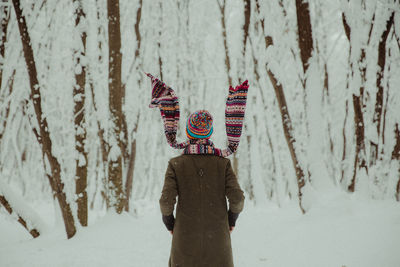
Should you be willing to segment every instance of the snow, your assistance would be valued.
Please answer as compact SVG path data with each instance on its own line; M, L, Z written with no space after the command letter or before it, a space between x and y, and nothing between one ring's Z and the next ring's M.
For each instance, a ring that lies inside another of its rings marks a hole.
M280 209L270 202L262 207L253 205L247 202L243 211L240 215L232 235L232 243L235 266L240 267L294 266L299 267L343 267L398 267L400 260L398 250L400 243L400 205L392 201L370 200L356 194L330 194L320 198L305 215L301 214L296 202L289 202ZM170 249L171 236L162 223L157 201L144 201L145 209L138 214L125 213L121 215L110 213L99 217L90 227L78 230L77 236L67 241L62 224L54 226L53 230L33 240L22 227L3 214L4 208L0 213L0 267L13 266L136 266L140 267L167 266Z
M400 31L400 13L396 12L393 28L396 34L390 33L387 42L384 76L384 102L380 136L374 123L378 43L394 4L387 1L309 1L314 45L314 50L307 73L303 73L299 46L295 1L257 1L251 0L251 14L247 44L243 47L244 2L226 1L225 18L230 69L227 73L220 11L216 1L136 1L120 1L121 21L122 80L126 89L122 110L126 119L128 137L122 132L118 138L136 142L136 155L131 203L132 213L119 215L105 213L102 192L112 197L111 185L107 179L107 164L121 155L109 109L108 25L106 1L82 1L85 16L75 28L75 1L42 1L34 5L23 5L34 54L39 84L35 84L34 100L40 97L43 112L42 117L47 119L53 153L60 165L65 194L75 217L77 213L75 187L76 166L88 165L88 202L94 206L89 212L89 228L79 229L75 238L67 241L59 205L54 197L46 175L50 173L49 162L31 129L38 131L38 122L30 96L29 77L22 49L15 12L11 12L4 58L0 58L3 82L0 97L0 115L5 115L9 106L8 124L0 127L0 193L6 197L15 211L41 232L41 236L34 240L21 225L0 206L0 266L167 266L171 237L162 223L157 203L168 159L179 154L166 143L159 112L149 109L151 86L144 70L164 79L179 95L181 114L177 140L184 141L185 118L194 110L207 108L214 116L213 140L217 147L226 147L224 107L228 86L228 73L236 86L239 78L248 79L250 84L245 124L237 156L239 164L238 180L246 195L246 206L232 235L235 266L399 267L400 205L395 200L400 162L391 158L396 141L394 129L400 118L400 57L397 38ZM273 72L284 92L290 117L293 129L291 133L298 162L306 177L302 201L307 213L302 215L299 208L297 179L284 133L276 93L265 70L266 66ZM365 88L363 104L365 158L368 163L368 175L363 168L357 172L355 194L345 193L353 176L356 146L353 95L360 95L360 87ZM85 125L74 128L74 104L84 98ZM87 67L85 93L73 95L73 89L76 85L75 74L81 73L83 67ZM87 159L76 151L75 133L82 133L86 130L85 150L88 154ZM372 140L383 150L382 158L371 164ZM110 147L107 163L102 162L100 132ZM351 41L346 38L342 21L343 12L351 29ZM327 90L323 83L325 63L329 81ZM265 49L265 36L272 37L273 45ZM85 53L81 37L83 30L87 33ZM375 12L374 26L368 43L370 24ZM136 35L136 21L140 32L140 50ZM138 6L142 2L141 18L137 22ZM8 88L12 77L15 83L12 93ZM365 77L361 77L360 67L366 67ZM365 50L365 58L360 62L361 49ZM307 77L306 90L300 84Z

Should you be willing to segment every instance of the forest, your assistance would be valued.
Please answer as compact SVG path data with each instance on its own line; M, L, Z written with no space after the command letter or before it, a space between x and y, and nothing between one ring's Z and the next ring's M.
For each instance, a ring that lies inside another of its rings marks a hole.
M145 73L151 73L172 87L180 97L181 118L177 139L185 140L185 118L197 109L208 109L214 117L213 140L218 147L226 146L224 114L228 88L246 80L250 83L243 131L238 151L230 157L247 202L261 209L273 205L282 208L294 202L301 214L307 214L320 197L331 192L359 195L368 200L383 200L399 204L400 194L400 2L396 0L340 0L334 1L312 0L209 0L199 1L91 0L1 0L0 8L0 216L10 216L15 223L22 225L33 238L39 237L53 221L61 221L68 240L109 210L119 214L140 214L149 203L157 206L169 158L180 154L167 145L158 111L149 108L151 97L151 82Z

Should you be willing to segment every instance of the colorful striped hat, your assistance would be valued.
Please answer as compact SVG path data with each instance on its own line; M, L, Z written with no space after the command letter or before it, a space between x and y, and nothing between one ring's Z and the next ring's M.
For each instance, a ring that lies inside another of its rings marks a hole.
M189 140L182 142L177 142L176 138L180 115L178 97L173 89L157 78L148 73L145 74L151 78L152 90L152 98L149 106L152 108L159 108L164 127L164 132L167 140L170 146L176 149L184 149L184 154L212 154L223 157L226 157L237 151L242 131L244 120L245 110L249 85L247 80L234 88L230 86L226 100L225 115L225 125L228 144L227 148L222 149L214 147L213 143L208 139L211 135L213 131L213 120L211 114L204 110L197 111L189 116L186 128L186 133Z
M213 120L212 116L208 111L204 110L198 110L191 114L188 118L186 128L186 134L189 139L209 139L213 132L213 125L212 127Z

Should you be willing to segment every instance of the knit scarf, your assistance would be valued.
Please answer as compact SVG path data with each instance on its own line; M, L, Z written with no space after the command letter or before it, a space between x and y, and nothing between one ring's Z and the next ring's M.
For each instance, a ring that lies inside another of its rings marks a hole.
M176 142L176 135L178 127L180 114L179 109L179 100L173 89L157 78L148 73L145 74L150 77L152 85L152 98L149 107L154 108L159 107L164 126L164 130L167 141L172 148L179 149L184 149L183 154L212 154L223 157L226 157L234 153L237 149L241 136L244 119L248 89L249 87L247 80L234 88L230 86L229 88L225 111L225 118L226 132L228 141L228 145L226 149L215 148L213 143L207 139L190 140L180 143Z

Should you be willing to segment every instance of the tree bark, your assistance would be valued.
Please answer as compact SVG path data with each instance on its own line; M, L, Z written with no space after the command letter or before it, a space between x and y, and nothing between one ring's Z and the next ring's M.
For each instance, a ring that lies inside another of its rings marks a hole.
M142 10L143 0L140 0L139 2L139 6L137 10L136 17L136 22L134 28L135 28L135 32L137 44L137 47L135 51L135 59L137 59L139 57L141 45L141 40L140 27L139 29L141 18Z
M378 143L371 142L371 152L374 152L371 156L374 160L373 159L374 164L378 158L379 150L379 139L381 134L380 130L381 126L381 122L383 103L383 98L384 90L382 82L384 76L384 72L386 59L386 41L394 21L394 12L392 12L389 19L386 23L386 27L381 36L378 47L378 63L377 61L378 66L376 82L377 87L375 109L374 113L373 122L376 125L378 140L375 141Z
M223 42L225 54L225 65L227 69L227 74L228 82L229 86L232 86L232 78L230 73L231 69L229 53L227 42L227 36L225 20L225 9L226 5L225 0L223 0L222 6L217 0L217 4L218 3L221 15L221 20L222 32Z
M282 125L287 143L292 160L297 180L298 190L299 206L303 214L306 212L302 205L302 191L301 191L305 184L304 172L299 164L295 150L294 146L295 140L293 134L293 130L291 121L282 85L275 77L271 70L266 66L267 73L273 86L280 110L282 121ZM264 35L265 49L267 49L273 45L273 40L271 36L265 34L265 29L264 20L261 16L260 20L262 31ZM260 5L258 0L255 0L256 8L258 15L260 15ZM267 134L272 154L273 154L273 148L271 140L267 130ZM258 73L255 68L255 75L258 82L259 77ZM283 9L282 2L280 2L285 17L287 15L285 9ZM255 65L259 64L253 55L253 60ZM260 91L264 104L264 95L262 91ZM275 162L273 159L274 174L276 166Z
M158 45L158 63L160 79L163 80L163 62L161 56L161 42L162 32L161 27L163 24L163 20L162 22L163 16L162 18L163 10L162 3L160 0L159 5L159 9L158 11L160 12L159 19L159 23L158 21L160 28L158 34L157 47Z
M5 44L7 41L7 31L9 20L10 14L9 7L7 6L1 6L0 9L1 18L0 25L0 35L1 33L0 40L0 54L1 58L0 63L0 88L1 90L2 82L4 65L5 51Z
M295 141L295 137L293 135L293 129L291 120L285 96L282 84L277 80L275 76L270 69L266 65L266 70L274 89L276 97L280 110L283 128L287 144L291 155L292 161L297 178L298 190L299 206L303 214L305 213L302 203L302 189L305 185L305 179L304 172L297 158L297 157L294 145ZM273 44L272 37L268 36L265 38L266 42L266 49Z
M75 138L75 148L77 152L75 181L76 185L75 191L77 198L78 217L79 221L82 226L87 226L88 218L88 200L86 188L87 188L87 172L88 162L87 164L88 156L85 147L87 133L85 123L85 96L86 74L86 66L83 62L82 58L86 56L86 39L87 35L85 31L81 32L80 27L85 18L85 14L83 10L81 0L73 0L74 4L76 5L75 16L75 26L80 35L83 50L77 49L73 51L74 55L75 73L75 83L73 92L75 105L74 110Z
M246 50L246 45L249 34L249 29L251 13L251 1L249 0L244 0L244 17L245 19L243 28L244 34L243 47L243 51L242 53L244 58Z
M128 73L132 73L135 66L137 67L139 66L135 64L137 60L138 59L139 59L141 44L141 39L140 28L140 24L142 13L142 5L143 0L140 0L136 15L136 21L134 26L135 30L136 40L137 46L135 52L135 56L133 61L129 69ZM126 82L122 85L125 87L126 86ZM140 85L140 81L139 79L139 83Z
M33 238L40 236L40 234L38 230L34 228L28 226L25 219L19 214L17 214L18 218L18 222L31 234ZM0 203L3 205L10 215L14 214L13 213L13 210L11 206L7 200L4 196L0 195Z
M361 105L362 107L361 100L361 96L357 96L353 94L353 98L354 120L356 140L356 147L354 165L353 177L352 177L350 185L348 187L349 192L354 192L357 172L358 169L363 168L367 170L367 166L365 156L365 145L364 138L365 140L364 131L364 123L362 110Z
M109 79L109 105L112 123L112 127L110 130L110 136L111 140L109 142L110 148L110 152L108 156L108 185L111 196L110 201L110 205L115 209L117 213L121 213L124 205L124 193L122 189L123 161L123 157L126 145L125 140L127 136L122 136L124 129L123 114L122 112L123 94L121 78L121 65L122 61L121 48L120 17L119 0L107 0L108 22L108 34L109 56L109 71L108 75Z
M294 146L295 140L293 133L292 123L290 117L282 85L275 77L275 76L267 67L267 73L275 90L276 98L278 102L281 114L282 123L285 136L291 156L297 179L298 189L299 205L301 210L304 215L305 211L302 205L302 189L305 184L304 173L297 158Z
M354 117L354 123L356 139L356 147L354 163L353 170L353 175L350 184L348 185L348 189L350 192L354 192L355 188L357 172L359 169L364 168L368 174L368 168L366 159L365 140L364 131L363 104L364 88L366 80L366 71L365 60L366 54L365 49L363 46L361 49L360 57L358 60L358 64L360 72L361 77L361 83L358 95L352 94L353 101ZM345 15L342 12L342 21L345 32L349 42L350 51L348 52L351 54L352 45L351 42L351 29L347 22ZM370 26L369 35L368 42L369 42L373 25L373 21ZM353 75L354 73L353 68L354 68L353 64L350 60L350 68Z
M138 128L140 116L140 112L137 117L137 122L132 134L133 135L133 139L131 145L130 158L129 156L128 168L125 186L126 201L125 204L125 211L129 212L129 200L131 196L133 181L134 175L134 171L136 156L136 136Z
M131 144L131 151L128 166L127 177L125 185L126 198L125 201L126 201L125 206L125 211L129 212L129 201L131 196L132 188L133 181L134 167L136 156L136 139L134 139Z
M307 134L308 138L310 135L310 129L307 109L308 105L306 85L307 83L307 75L306 75L309 65L309 61L312 55L313 49L313 41L311 20L310 16L308 0L296 0L296 9L298 33L298 44L300 51L300 56L302 63L303 71L303 75L301 75L301 81L303 89L303 97L304 117L305 117L304 121ZM288 13L284 13L286 17ZM284 8L282 3L283 10Z
M100 143L100 147L101 159L103 170L103 187L105 191L106 192L102 191L102 194L101 194L104 199L106 203L106 206L107 210L110 206L110 205L107 182L106 180L107 174L109 146L105 139L104 134L104 129L101 128L100 122L97 118L96 123L97 121L97 127L98 131L97 131ZM87 70L89 86L91 94L93 108L96 114L98 111L97 105L95 100L94 87L93 80L90 73L90 69L87 65ZM100 47L100 42L99 45Z
M43 116L42 109L40 89L40 85L38 81L35 61L25 17L22 13L19 0L12 0L15 11L22 43L23 50L28 72L31 91L30 97L32 101L34 108L39 128L39 135L34 127L33 128L34 132L36 132L37 139L42 149L43 155L47 157L51 171L51 175L47 175L50 184L54 195L58 200L64 222L67 235L68 238L73 237L76 232L74 221L69 203L67 202L65 192L63 191L64 185L61 179L61 170L60 165L56 157L52 153L52 142L50 138L49 129L46 116Z
M396 200L400 202L400 132L398 123L396 123L395 128L395 135L396 143L392 152L392 156L391 159L393 160L397 160L397 161L399 165L398 172L398 176L399 178L396 187L396 191L395 196L396 194Z
M328 105L330 105L330 101L329 100L330 96L329 89L329 76L326 61L324 64L324 92L323 97L326 97ZM334 153L334 144L332 139L331 128L331 124L328 120L327 124L328 126L329 141L330 147L330 151L333 156Z
M312 29L310 16L309 9L309 3L304 0L296 0L296 11L297 15L298 33L298 40L300 51L301 61L302 59L303 73L305 74L308 68L310 62L308 62L312 55L313 48Z
M345 170L343 165L344 165L346 158L347 141L346 134L346 127L348 115L348 100L346 100L345 105L345 118L343 124L342 132L343 140L343 149L342 153L341 170L341 175L340 182L342 183L344 179Z
M263 91L260 83L259 64L258 60L255 55L256 54L254 50L255 45L250 37L249 40L252 50L253 70L259 90L261 97L262 104L264 111L264 115L266 115L268 111L267 110L265 95ZM271 151L272 167L273 167L272 171L272 175L271 179L276 188L276 178L275 180L277 166L276 163L274 150L268 125L266 125L266 131L268 143ZM272 38L269 36L264 36L266 48L270 45L272 45ZM264 23L264 19L260 17L259 21L261 25L261 31L263 35L265 34ZM256 0L255 3L257 13L256 14L260 15L260 6L258 0ZM255 22L255 29L258 34L258 22ZM274 192L271 189L271 199ZM264 120L267 120L266 116Z
M2 123L2 127L0 130L0 145L7 126L8 117L10 112L10 109L11 99L9 99L7 104L5 110L4 114L0 114L2 115L3 122ZM7 82L8 94L9 97L12 94L14 83L15 78L16 70L14 69L10 77ZM0 99L1 101L0 102L3 102L4 99L1 97Z
M133 140L131 140L131 148L128 160L128 168L126 176L125 189L125 211L129 212L129 201L131 197L132 188L134 176L134 169L136 157L136 135L138 127L140 116L140 112L137 117L136 127L133 130ZM139 59L140 53L141 43L140 24L142 12L142 8L143 0L140 0L136 15L135 30L136 39L137 47L135 53L134 61L131 66L129 73L132 73L134 65L138 67L140 63L136 64ZM162 75L161 70L162 72L162 64L161 57L159 57L160 71L160 75ZM140 88L140 79L138 82ZM124 86L125 88L125 83Z

